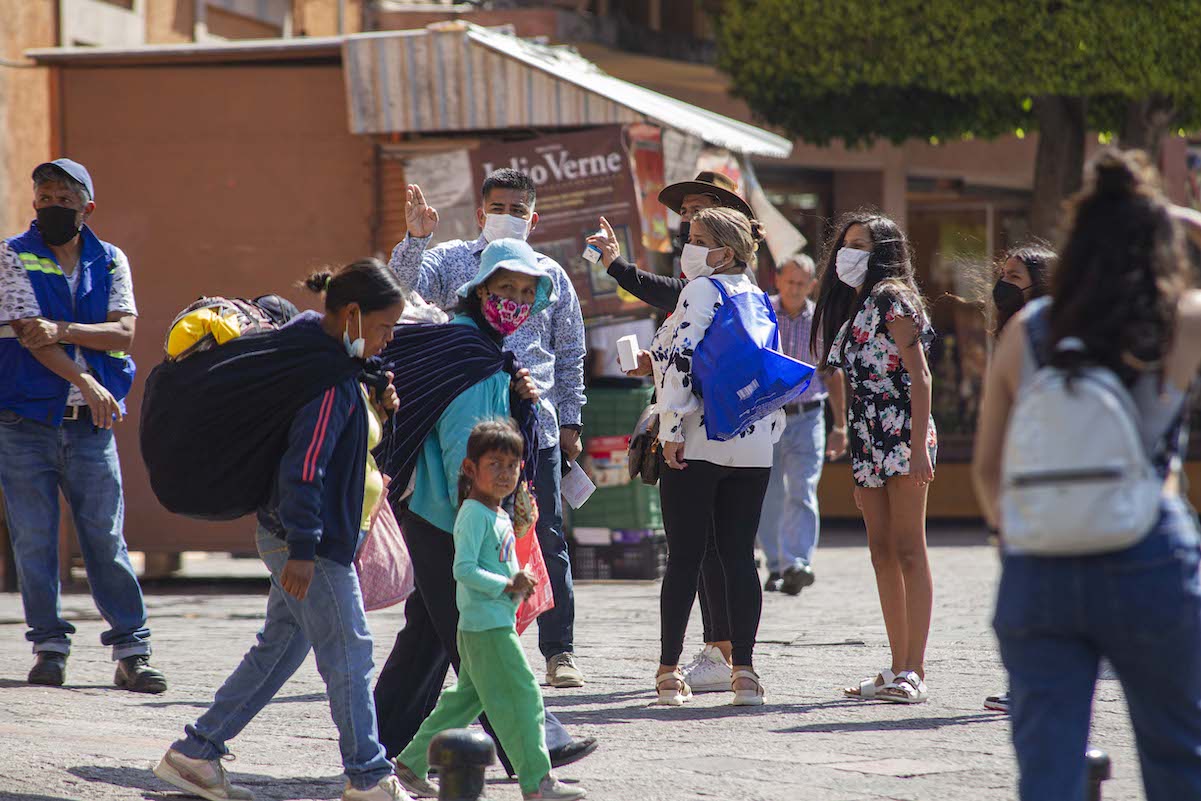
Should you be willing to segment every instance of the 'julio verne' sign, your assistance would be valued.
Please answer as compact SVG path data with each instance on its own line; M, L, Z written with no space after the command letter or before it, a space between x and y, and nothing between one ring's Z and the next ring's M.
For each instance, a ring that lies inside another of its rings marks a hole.
M576 133L545 136L523 141L485 143L471 153L474 186L479 186L493 170L508 167L528 174L537 187L538 224L528 239L535 249L558 261L569 272L579 296L585 318L624 314L638 307L618 295L616 282L609 278L601 264L592 265L582 258L585 238L599 229L598 217L605 216L614 228L627 259L642 255L640 222L632 170L621 126L614 125Z

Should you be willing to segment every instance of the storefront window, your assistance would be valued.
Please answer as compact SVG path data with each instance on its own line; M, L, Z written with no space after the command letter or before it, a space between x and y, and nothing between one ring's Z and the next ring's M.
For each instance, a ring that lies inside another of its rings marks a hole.
M929 358L933 380L933 413L940 436L940 458L963 460L970 458L970 444L976 421L988 353L987 293L991 274L989 211L987 207L910 206L909 231L914 248L919 281L927 300L932 321L938 336Z

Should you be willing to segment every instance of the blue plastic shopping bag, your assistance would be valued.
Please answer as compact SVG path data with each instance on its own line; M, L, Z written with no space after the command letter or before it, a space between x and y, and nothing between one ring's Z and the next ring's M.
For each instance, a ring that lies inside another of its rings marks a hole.
M705 428L709 439L725 441L742 433L755 422L796 399L808 386L815 371L814 367L779 352L779 338L776 314L765 294L759 290L729 296L720 281L710 278L722 296L723 302L693 355L692 372L695 387L703 402Z

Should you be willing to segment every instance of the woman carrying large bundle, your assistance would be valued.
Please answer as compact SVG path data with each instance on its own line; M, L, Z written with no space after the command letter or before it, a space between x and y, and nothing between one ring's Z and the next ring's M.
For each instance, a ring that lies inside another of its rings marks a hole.
M373 666L372 646L354 561L374 507L383 492L383 480L368 450L380 442L380 421L355 370L308 402L294 417L268 502L258 512L257 550L272 576L265 621L255 644L218 691L212 705L175 742L153 771L158 777L185 791L209 799L253 799L253 793L230 783L220 760L229 754L227 742L237 736L272 699L313 650L325 684L347 779L342 801L403 801L409 797L397 782L378 737L370 683ZM393 325L404 309L402 290L385 266L373 258L310 277L306 286L325 295L325 313L303 312L289 325L311 329L317 347L361 368L364 359L377 355L392 338ZM395 407L395 394L388 390L375 399L386 408Z

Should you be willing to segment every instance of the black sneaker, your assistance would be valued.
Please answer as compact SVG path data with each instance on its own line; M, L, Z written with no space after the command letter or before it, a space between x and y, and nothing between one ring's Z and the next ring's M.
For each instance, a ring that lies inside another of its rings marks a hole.
M164 674L148 664L149 659L148 655L142 654L119 659L113 683L119 688L135 692L153 694L159 694L167 691L167 683Z
M581 739L575 739L571 742L558 748L550 749L549 754L552 767L557 768L579 761L594 752L598 746L597 738L589 737Z
M794 596L799 595L803 589L812 585L815 581L815 575L813 569L806 563L789 567L784 573L781 581L780 590L785 593Z
M36 661L28 676L28 683L36 685L55 686L61 686L65 683L67 655L59 652L41 651L36 654Z
M778 592L781 588L782 578L780 572L769 572L769 575L764 585L764 591L769 592Z

